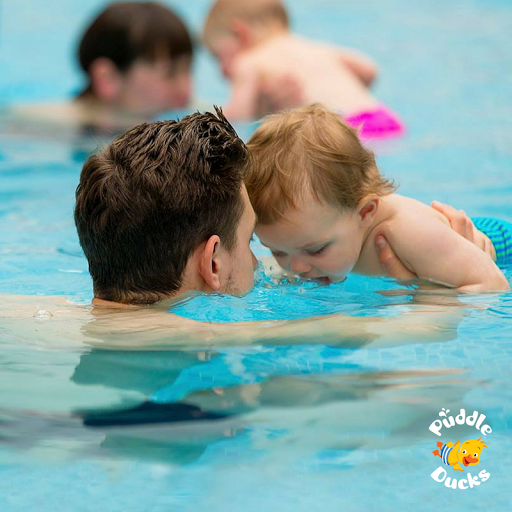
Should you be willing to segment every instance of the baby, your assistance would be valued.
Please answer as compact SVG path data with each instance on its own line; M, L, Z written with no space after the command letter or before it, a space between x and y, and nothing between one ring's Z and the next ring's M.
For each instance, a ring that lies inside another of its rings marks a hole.
M280 0L217 0L210 11L204 27L204 41L221 66L224 75L232 84L231 100L224 110L227 117L233 119L249 119L256 116L255 104L258 91L262 82L269 82L286 72L302 86L302 104L320 102L341 113L349 125L359 128L361 138L382 138L401 134L403 130L400 120L371 94L368 88L377 74L376 66L368 57L355 51L315 42L297 37L290 32L286 10Z
M400 260L415 275L454 288L461 292L509 291L509 283L489 255L453 231L440 213L418 201L394 193L396 187L379 173L372 153L361 144L356 132L323 105L315 104L268 117L247 143L254 160L246 180L247 189L258 219L256 232L262 243L270 249L280 266L301 276L326 284L343 281L349 272L371 275L383 275L374 244L377 235L384 235ZM488 219L480 224L491 238L500 263L512 260L512 224Z
M194 52L194 41L186 26L179 16L162 3L141 1L123 1L112 3L104 8L86 28L81 38L77 54L86 81L85 86L73 102L20 105L15 107L11 113L24 120L35 120L84 127L86 133L96 129L107 136L176 110L188 110L198 107L197 101L193 98L192 67ZM254 108L259 115L296 105L302 96L301 84L282 71L272 82L262 83L257 91Z

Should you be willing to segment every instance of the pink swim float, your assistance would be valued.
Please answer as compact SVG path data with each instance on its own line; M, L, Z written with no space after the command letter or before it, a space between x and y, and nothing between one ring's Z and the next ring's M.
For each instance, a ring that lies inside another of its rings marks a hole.
M401 136L405 131L405 127L397 115L383 105L377 105L374 109L355 114L350 115L343 117L347 124L359 131L359 135L362 140L391 138Z

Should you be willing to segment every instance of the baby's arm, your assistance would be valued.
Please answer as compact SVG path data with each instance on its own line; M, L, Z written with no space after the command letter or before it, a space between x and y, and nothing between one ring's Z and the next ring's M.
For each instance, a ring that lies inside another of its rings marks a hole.
M379 233L385 235L399 259L413 272L421 278L428 279L450 287L456 288L461 292L479 293L486 291L509 291L509 285L503 274L488 255L481 250L475 245L453 231L450 227L434 217L408 212L387 222Z
M260 89L260 75L254 66L249 66L244 63L237 65L231 80L231 97L224 109L225 116L231 120L250 120L257 116L257 102Z
M375 62L368 56L360 52L351 49L343 48L338 51L339 58L342 64L349 68L368 88L373 83L377 76L378 72L378 68Z

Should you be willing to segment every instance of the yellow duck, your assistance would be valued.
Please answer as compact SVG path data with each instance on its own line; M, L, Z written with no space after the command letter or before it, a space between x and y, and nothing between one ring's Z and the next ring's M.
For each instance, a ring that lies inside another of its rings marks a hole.
M455 471L464 471L460 465L461 463L464 467L475 466L480 462L480 455L483 448L488 446L479 438L476 440L467 440L461 446L460 439L454 446L452 441L445 444L441 442L437 442L437 447L441 448L441 452L438 450L433 451L433 455L441 457L443 462L447 465L452 466Z

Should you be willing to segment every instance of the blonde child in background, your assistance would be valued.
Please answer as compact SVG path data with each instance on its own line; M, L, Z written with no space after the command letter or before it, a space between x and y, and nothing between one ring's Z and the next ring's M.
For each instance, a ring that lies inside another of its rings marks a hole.
M382 138L399 135L404 131L400 119L375 98L368 89L378 73L376 66L370 58L359 52L301 38L291 33L286 10L281 0L216 0L207 16L203 33L204 41L220 65L224 75L230 82L232 87L231 98L228 105L224 110L229 119L250 119L257 115L255 104L260 83L289 72L302 86L302 104L320 102L341 113L347 123L359 129L361 138Z
M258 220L256 232L262 243L270 249L280 266L301 276L325 284L343 281L350 272L368 275L383 275L374 244L378 235L384 235L397 256L414 275L466 292L509 291L509 283L489 255L453 231L443 215L418 201L396 194L394 185L380 174L372 153L362 145L356 132L326 107L316 104L267 117L248 143L253 161L245 183ZM512 261L512 225L496 220L487 220L495 227L488 233L500 258Z
M85 86L73 101L23 105L15 106L14 113L20 118L68 124L75 124L88 130L99 128L116 133L169 112L188 110L199 107L193 97L192 68L194 53L193 37L182 19L166 5L156 2L126 1L110 3L89 22L81 36L77 50L78 61L85 78ZM282 72L273 83L264 82L256 92L255 108L259 115L296 105L302 95L300 84Z

